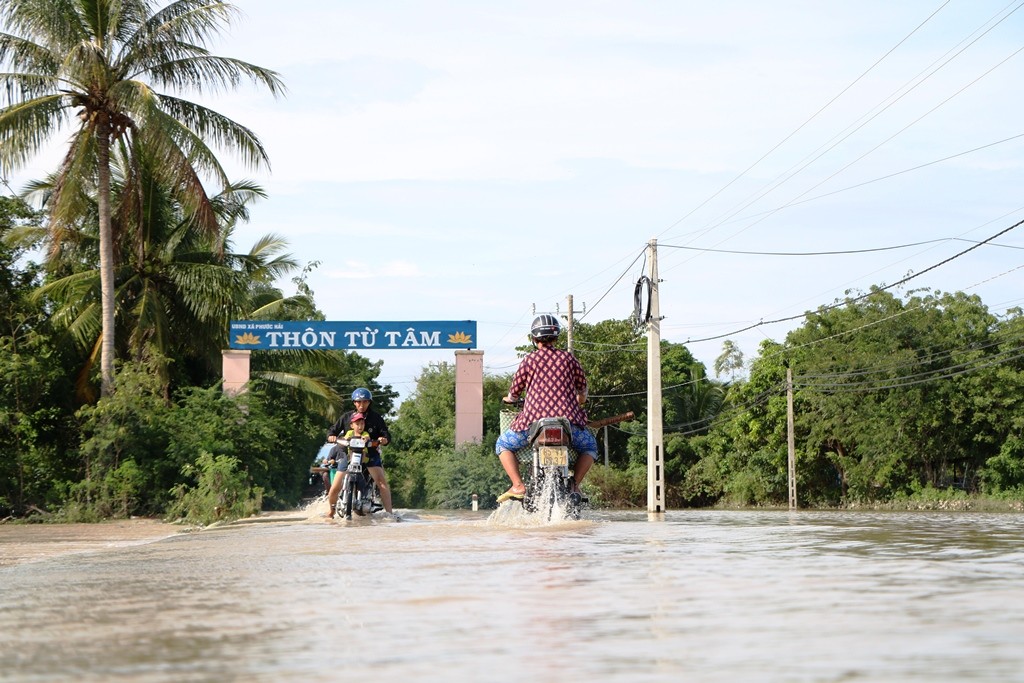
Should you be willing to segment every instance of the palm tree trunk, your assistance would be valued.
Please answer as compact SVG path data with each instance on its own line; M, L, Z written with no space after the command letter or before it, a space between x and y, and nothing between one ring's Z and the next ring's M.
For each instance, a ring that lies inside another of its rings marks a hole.
M102 332L101 341L101 397L110 396L114 390L114 367L115 295L113 243L110 202L110 180L111 176L110 163L110 126L108 121L101 121L97 133L98 180L99 240L101 291Z

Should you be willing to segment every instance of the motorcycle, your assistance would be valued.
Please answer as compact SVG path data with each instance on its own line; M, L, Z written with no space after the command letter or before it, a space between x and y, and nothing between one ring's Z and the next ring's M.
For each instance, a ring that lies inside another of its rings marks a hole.
M308 487L322 488L323 495L326 495L329 490L337 471L336 463L330 457L330 452L335 444L327 442L322 445L309 469L309 474Z
M578 520L585 504L582 494L574 490L574 476L569 468L570 459L574 462L577 454L571 445L571 426L566 418L543 418L531 424L528 434L528 447L530 455L530 466L523 503L524 509L531 513L542 512L550 521L559 510L566 518Z
M383 509L377 484L363 465L363 460L368 448L378 446L378 442L356 437L347 440L338 438L337 443L348 448L349 461L343 475L346 479L343 483L338 509L340 514L346 519L351 519L353 512L359 516L365 516Z
M520 462L527 461L529 465L527 475L524 479L526 491L522 501L523 508L530 513L541 512L549 521L557 516L577 520L590 501L576 490L574 476L570 466L578 455L572 447L572 432L570 422L562 416L536 420L529 426L527 447L516 453ZM521 411L525 401L521 399L513 403L505 403L500 415L501 431L508 429L516 415ZM633 419L634 415L630 412L601 420L589 422L588 427L592 429Z

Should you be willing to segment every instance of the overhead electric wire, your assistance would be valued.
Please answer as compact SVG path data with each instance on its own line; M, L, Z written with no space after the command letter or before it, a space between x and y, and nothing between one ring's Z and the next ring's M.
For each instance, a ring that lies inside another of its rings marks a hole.
M954 255L919 272L909 275L890 285L879 287L874 291L883 291L897 287L911 280L921 276L966 254L1024 224L1024 219ZM756 323L728 333L697 339L687 339L685 343L697 343L721 339L766 325L795 320L805 317L807 312L800 314L766 321L762 320ZM819 307L817 312L830 310L851 304L869 297L875 292L870 292L836 304Z
M840 168L833 173L809 188L784 206L790 206L806 194L814 190L862 160L949 102L954 98L1024 50L1024 45L995 65L911 122L855 159ZM745 230L764 219L762 218L743 229ZM1014 11L1024 5L1022 2Z
M614 394L590 395L589 398L622 398L647 395L648 391L644 391L619 394ZM690 380L665 387L663 387L663 391L668 391L687 386L701 382L704 378L694 380Z
M674 431L673 433L685 436L699 433L709 428L716 422L750 410L765 403L785 389L785 382L779 382L760 393L742 405L731 406L712 416L699 420L687 423L680 423L664 427L673 430L683 427L692 427L697 424L701 426L687 431Z
M851 250L846 250L815 252L774 252L731 250L674 245L658 244L659 248L666 248L716 253L747 255L780 256L814 256L837 255L848 255L896 250L929 244L950 241L955 238L943 238L885 247L870 248Z
M947 379L988 367L1001 364L1024 357L1024 347L1017 348L989 357L978 359L979 363L969 362L960 364L941 369L935 372L957 371L939 375L932 373L922 373L899 378L893 378L894 383L861 382L828 384L820 383L797 383L794 377L794 387L817 390L833 389L825 393L860 393L906 387L931 382L942 379ZM895 381L907 379L912 381Z
M943 359L947 359L956 353L968 353L988 350L1024 338L1024 334L1015 334L1004 338L994 339L984 344L955 348L948 348L932 352L924 356L918 356L906 362L889 365L879 365L858 370L820 374L806 374L802 373L798 376L803 380L818 379L834 379L853 378L894 372L900 370L918 367L923 367ZM915 351L915 349L905 348L897 351Z
M632 343L614 344L610 343L594 342L576 339L574 343L580 345L602 347L609 347L622 349L638 347L643 343L640 339Z
M795 129L745 169L738 175L686 214L667 227L659 235L663 235L702 208L739 180L799 132L847 92L873 70L898 48L926 24L948 4L950 0L946 0L916 27L886 52L869 67Z
M886 99L893 99L888 104L861 121L855 123L837 135L785 172L779 175L758 194L752 198L748 198L743 205L708 225L698 234L703 235L726 223L740 212L764 197L801 172L880 115L901 99L921 85L1023 6L1022 2L930 72L922 78L921 76L930 68L941 61L941 57L916 76L910 82L920 78L918 82L894 99L895 92ZM850 167L888 142L959 94L1016 54L1015 52L992 68L911 123L857 159L837 171L823 181L813 186L779 208L768 212L758 220L719 242L723 242L734 237L796 201L806 194ZM991 22L1001 13L1005 12L1010 3L990 19L982 27ZM949 55L955 47L942 56ZM973 32L978 33L981 27Z
M876 178L825 193L803 199L791 201L779 207L735 219L737 222L775 213L783 209L804 204L895 177L947 161L1024 137L1024 132L1007 138L983 145L906 169L887 174Z
M791 137L802 128L822 111L830 105L840 96L844 93L865 75L873 69L894 50L918 30L940 10L948 3L943 3L940 7L933 12L930 16L902 40L888 52L866 71L838 95L834 98L828 103L824 106L803 124L795 130L775 147L772 148L767 154L752 165L744 173L744 174L759 163L764 158ZM1017 11L1024 3L1021 3L1014 7L1012 11L1008 14L997 21L984 32L972 41L969 44L943 63L938 67L933 70L926 76L916 85L912 86L915 88L922 82L935 73L944 66L950 62L954 58L960 54L965 50L971 45L978 40L987 33L1013 13ZM966 152L962 152L956 155L951 156L944 159L931 162L928 164L921 165L916 167L912 169L908 169L876 179L872 181L868 181L860 184L846 189L852 189L853 187L857 187L872 182L904 173L921 168L936 163L969 153L969 152L976 151L983 148L992 146L999 143L1014 139L1022 136L1015 136L1001 141L973 149ZM798 319L799 318L806 314L802 314L800 315L794 316L786 318L781 318L776 320L764 321L760 321L754 325L749 326L729 334L733 334L755 328L763 325L790 320ZM976 82L1006 61L1014 55L1010 55L1010 57L1008 57L998 64L981 76L980 76L969 84L952 95L934 108L929 112L933 111L944 104L971 85ZM625 275L625 271L611 286L601 297L598 301L600 304L607 296L619 283ZM687 343L693 343L715 339L718 339L729 335L717 335L717 336L700 339L689 339ZM900 281L889 287L894 287L904 283L909 280L922 274L928 270L926 270L911 276ZM722 250L704 249L703 251L721 251L725 253L756 253L771 254L771 252L735 252L726 250ZM855 161L830 176L826 180L830 179L839 173L846 168L853 164L857 162ZM598 304L595 304L578 319L581 319L587 315ZM927 242L922 242L910 245L904 245L907 246L918 246L922 244L927 244L936 241L929 241ZM856 250L858 251L845 252L848 253L862 253L868 251L875 251L873 250ZM843 253L841 252L822 252L818 254L806 254L809 255L825 255L829 253ZM683 220L690 214L688 214L681 219L673 224L670 228L679 224ZM921 119L923 116L922 116L912 123L905 127L899 132L901 132ZM802 203L806 201L810 201L811 197L807 199L801 200L797 203ZM877 250L894 249L902 247L888 247L890 248L879 249ZM943 264L948 261L948 260L936 265L933 268ZM957 255L958 256L970 250L966 250ZM632 264L635 263L639 256L633 260ZM902 97L901 98L907 94L906 92L899 96ZM794 254L777 254L780 255L796 255ZM735 179L729 183L730 185L737 179ZM814 189L812 186L811 190L805 191L805 193L812 190ZM819 184L814 186L815 187L820 186L820 182ZM890 140L896 135L890 137L889 140ZM989 20L991 22L995 17ZM728 185L722 188L724 190ZM718 193L715 193L716 195L720 193L721 189ZM979 245L986 242L980 242ZM675 245L666 245L671 247ZM841 190L837 190L836 192L843 191ZM927 113L923 115L927 117ZM835 194L833 192L827 194ZM882 112L874 115L876 116ZM827 195L820 195L823 196L829 196ZM840 305L846 305L845 304L838 304ZM1016 52L1012 54L1016 55ZM880 144L886 144L884 142ZM707 200L703 203L707 203ZM686 248L685 246L680 248ZM956 256L952 257L956 259ZM888 287L882 289L888 289ZM833 307L827 307L828 309ZM862 156L860 159L864 158ZM742 177L743 173L742 175L738 177ZM910 92L909 89L907 92ZM878 147L873 148L877 149ZM801 198L803 195L800 195ZM899 133L895 134L898 135ZM1009 7L1009 5L1006 6Z
M906 308L891 315L824 337L793 346L780 347L777 351L764 355L761 359L769 359L781 355L787 355L795 350L812 346L844 336L852 334L864 329L884 323L907 314L920 311L921 306ZM967 286L962 291L967 291L1000 277L1021 269L1024 265L1021 265ZM1020 300L1014 300L1008 303L1013 303Z
M646 254L646 246L634 259L598 300L595 304L591 305L584 313L577 318L577 321L581 320L596 308L607 296L629 271L638 260Z
M789 135L774 147L760 159L753 164L745 171L739 176L713 195L707 200L703 203L700 205L702 206L708 202L712 198L718 194L723 190L734 182L740 177L744 175L751 169L758 164L762 160L770 154L795 134L801 129L805 126L819 114L823 111L829 106L837 99L854 85L860 80L868 73L872 70L887 57L896 49L901 45L915 33L940 11L949 2L945 2L947 3L944 3L938 8L927 18L912 31L894 46L880 58L860 76L851 83L841 92L833 98L827 103L822 107L813 115L806 121ZM923 78L915 85L911 88L898 97L896 101L900 98L901 98L918 86L928 78L951 61L965 50L971 45L972 45L983 36L985 35L995 27L1001 23L1009 16L1018 10L1022 6L1024 6L1024 3L1020 3L1022 4L1019 4L1015 7L1007 14L1001 18L998 19L998 21L995 21L996 17L998 17L999 13L993 16L994 17L987 22L985 23L991 23L994 21L996 22L990 26L983 32L975 38L963 48L959 51L957 52L951 57L940 65L934 69ZM621 281L625 274L624 272L609 288L600 298L598 301L598 304L594 304L594 305L590 307L590 309L585 312L578 319L582 320L585 316L589 314L596 306L604 300L607 296L615 287ZM971 84L968 84L968 86L966 86L949 98L942 103L931 110L932 111L940 106L951 99L957 94L958 94L971 85ZM691 210L690 214L688 214L674 223L673 225L666 229L666 231L663 231L662 234L672 227L679 224L683 220L691 214L693 213ZM808 192L812 190L816 187L820 186L820 182L818 185L816 185L809 190L806 191L802 194L797 197L797 199L798 199ZM846 168L849 168L850 164L842 169L841 169L828 178L826 180L830 179L840 172ZM761 324L769 324L767 323L758 323L758 325L755 325L750 328L744 328L747 329L751 329L760 325ZM993 69L990 69L988 73L987 71L982 77L993 70L997 67L993 67ZM904 171L898 172L900 173L904 173L914 169L909 169ZM911 125L913 125L913 123L911 123L906 127L899 132L901 132L907 128ZM873 118L881 113L881 111L880 111L870 118ZM800 204L804 201L808 201L811 199L810 198L806 200L801 200ZM698 233L701 234L706 234L707 230L703 231L705 232ZM975 33L976 33L982 29L980 28L975 31ZM972 84L978 80L980 80L980 76L979 79L974 79L976 80L972 82ZM1000 12L1005 12L1007 8L1005 8ZM704 251L714 251L712 250L704 249L706 250L701 250ZM790 318L790 319L794 319L801 316L795 316L794 318ZM939 61L940 60L936 60L936 62L933 62L933 65ZM891 177L891 175L895 175L896 174L891 174L887 177ZM633 263L635 263L637 259L634 259ZM916 120L919 121L923 116ZM993 145L999 143L990 143ZM960 154L965 154L968 152L964 152ZM918 78L920 78L921 74L919 74ZM890 136L889 140L893 139ZM891 107L891 102L890 105L886 105ZM930 162L933 163L939 163L937 162ZM698 341L704 341L702 340L695 340ZM1007 5L1007 7L1010 7L1010 5ZM922 74L926 72L922 71ZM849 135L845 136L849 138ZM856 163L856 161L855 161L851 163ZM854 132L856 131L852 131L851 134ZM880 144L885 144L884 142ZM747 226L748 228L752 226ZM990 145L985 145L988 146L992 146ZM864 156L860 157L862 159L863 157ZM949 158L953 158L951 157L946 157ZM870 182L874 182L872 181L867 181ZM721 338L719 337L714 337L717 338ZM1004 62L1007 60L1003 60ZM976 150L972 150L970 151L974 151ZM826 196L828 195L824 195L822 196ZM713 226L711 227L715 227L717 226ZM773 322L777 322L779 321L775 321ZM707 339L711 339L713 338L709 338ZM899 133L895 134L898 135ZM1013 3L1010 4L1012 5ZM925 116L927 115L926 113ZM886 142L888 141L887 139ZM628 271L628 266L627 269Z
M946 104L965 90L979 81L1004 63L1024 50L1022 46L984 73L887 138L820 181L808 188L788 202L767 212L731 235L721 240L716 244L721 244L755 226L784 209L796 204L804 196L855 165ZM749 206L754 202L750 202L733 213L728 217L709 227L705 234L713 229L722 225L744 208ZM667 271L683 265L685 261L663 269ZM765 196L766 193L757 198Z
M1024 246L1013 245L994 243L989 243L989 246L997 247L1002 248L1020 250L1024 250ZM969 240L964 238L958 237L948 238L954 241L958 241L972 243L976 243L976 240ZM1011 270L1006 272L1012 272ZM993 277L999 277L999 275Z

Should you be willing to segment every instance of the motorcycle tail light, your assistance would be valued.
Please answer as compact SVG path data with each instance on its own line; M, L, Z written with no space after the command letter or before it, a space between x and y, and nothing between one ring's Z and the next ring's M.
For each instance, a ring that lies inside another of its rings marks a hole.
M563 432L560 426L544 427L541 438L541 443L544 445L561 445L563 442Z

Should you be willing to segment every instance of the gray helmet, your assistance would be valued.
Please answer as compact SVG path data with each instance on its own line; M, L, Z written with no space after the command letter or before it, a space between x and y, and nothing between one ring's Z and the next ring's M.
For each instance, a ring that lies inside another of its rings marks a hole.
M558 320L554 315L548 314L543 314L536 317L531 326L531 338L535 341L551 341L557 338L560 331L560 325Z

